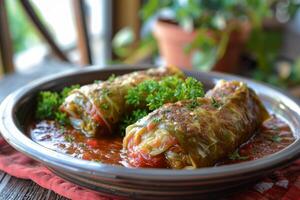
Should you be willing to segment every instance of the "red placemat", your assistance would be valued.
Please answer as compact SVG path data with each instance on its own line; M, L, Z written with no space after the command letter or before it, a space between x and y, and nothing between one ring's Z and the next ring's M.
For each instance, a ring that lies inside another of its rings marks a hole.
M17 151L7 144L4 139L0 138L0 170L18 178L29 179L33 181L42 187L49 189L63 196L72 199L89 200L91 199L96 200L113 199L104 196L101 194L76 185L62 179L55 175L44 166L38 162ZM275 200L279 199L286 200L300 200L300 159L289 166L273 173L273 174L247 189L228 198L228 199L241 200L239 199L252 200L266 200L271 199Z

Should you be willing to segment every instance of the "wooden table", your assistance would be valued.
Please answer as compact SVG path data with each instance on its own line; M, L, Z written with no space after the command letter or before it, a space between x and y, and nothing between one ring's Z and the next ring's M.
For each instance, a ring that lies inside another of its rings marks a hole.
M42 200L66 200L66 198L59 195L50 190L41 187L35 183L30 180L19 179L11 176L5 173L0 171L0 199L19 200L27 199ZM30 71L25 74L16 73L16 74L9 75L3 79L0 79L0 102L11 92L37 78L47 75L57 73L68 70L73 70L77 68L68 64L60 64L48 62L42 65L35 70Z
M66 200L66 198L59 195L50 190L45 189L41 187L32 181L30 180L19 179L11 176L1 171L0 172L0 199L7 200L21 200L25 199L30 200Z
M0 200L21 200L25 199L32 200L65 200L67 199L51 191L41 187L32 181L30 180L19 179L11 176L1 171L0 172ZM33 80L49 74L60 73L63 71L76 69L76 67L66 64L48 61L47 62L38 66L34 69L22 74L21 73L17 73L9 75L0 80L0 102L10 93L20 87L32 81Z

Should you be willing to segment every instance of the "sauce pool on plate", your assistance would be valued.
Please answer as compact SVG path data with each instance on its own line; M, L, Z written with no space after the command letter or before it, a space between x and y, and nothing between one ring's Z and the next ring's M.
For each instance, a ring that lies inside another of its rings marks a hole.
M34 141L50 149L81 159L115 165L124 165L124 154L122 151L122 138L119 133L115 136L108 136L96 138L88 138L76 130L71 127L63 127L52 121L40 121L31 125L29 129L29 135ZM295 141L295 139L288 125L284 122L275 116L273 116L264 122L258 132L246 143L242 145L239 149L232 153L226 158L215 165L232 164L251 160L255 160L277 152L283 149Z

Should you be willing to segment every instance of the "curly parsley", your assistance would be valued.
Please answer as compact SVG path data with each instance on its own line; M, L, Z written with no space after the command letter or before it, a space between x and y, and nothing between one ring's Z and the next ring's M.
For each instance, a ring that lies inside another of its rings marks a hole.
M176 76L170 76L166 77L159 81L147 80L139 84L135 87L130 89L125 97L127 104L132 106L135 110L131 113L125 116L121 122L120 129L123 133L127 126L134 123L139 119L145 116L150 112L160 107L166 103L170 103L180 101L180 100L195 99L198 97L204 97L204 91L202 83L195 79L191 77L189 77L184 80ZM192 102L190 109L194 108L198 106L197 102ZM140 108L146 108L142 110ZM155 121L159 119L154 119Z
M43 91L39 92L37 99L37 107L35 115L37 119L41 120L44 119L48 119L55 120L62 124L68 124L69 122L66 114L61 112L58 107L63 103L64 100L69 94L72 90L81 87L78 85L74 85L70 87L65 87L61 92Z
M148 111L146 110L140 109L136 109L138 110L135 110L131 113L127 115L125 115L121 121L120 126L119 124L119 128L122 135L123 133L124 135L126 127L134 123L148 114Z
M204 97L204 91L202 83L191 77L184 80L175 76L171 76L165 78L160 81L148 80L141 83L135 87L129 90L126 96L126 103L135 107L145 106L151 111L156 109L160 107L166 103L174 102L182 100L190 99L194 99L198 97Z

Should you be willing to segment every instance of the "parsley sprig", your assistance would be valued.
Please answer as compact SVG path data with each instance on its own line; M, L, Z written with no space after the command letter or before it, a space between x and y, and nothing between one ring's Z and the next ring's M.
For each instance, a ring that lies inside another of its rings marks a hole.
M66 87L60 92L46 91L42 91L38 94L37 101L37 107L35 115L37 119L42 120L42 119L46 119L55 120L64 125L69 123L68 119L65 113L63 113L59 110L59 106L63 103L64 100L69 94L73 89L81 87L78 85L74 85L70 87Z
M198 97L204 97L204 91L202 83L191 77L184 80L175 76L171 76L165 78L160 81L148 80L141 83L135 87L129 90L126 96L126 103L133 106L137 107L146 106L151 111L156 109L160 107L166 103L178 101L188 99L194 99Z
M136 110L135 110L131 113L124 116L120 123L119 127L120 131L120 132L123 136L125 134L125 130L127 127L128 126L134 123L148 114L148 111L144 109L138 109Z
M162 79L161 81L147 80L139 84L135 87L130 89L127 94L125 98L127 104L134 107L134 111L128 114L121 120L121 124L120 128L122 133L128 125L135 123L139 119L145 116L150 112L160 107L166 103L170 103L188 99L195 99L198 97L204 97L204 91L202 83L195 79L190 77L184 80L176 76L170 76ZM198 106L198 102L193 102L190 109L192 109ZM143 107L145 109L139 109Z

